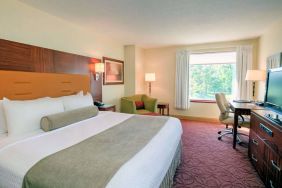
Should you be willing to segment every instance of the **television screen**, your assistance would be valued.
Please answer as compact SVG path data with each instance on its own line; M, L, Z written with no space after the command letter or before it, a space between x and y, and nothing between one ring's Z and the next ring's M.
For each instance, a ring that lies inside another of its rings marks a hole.
M282 69L280 68L278 69L273 69L268 72L267 87L265 99L266 106L271 107L277 110L282 111Z

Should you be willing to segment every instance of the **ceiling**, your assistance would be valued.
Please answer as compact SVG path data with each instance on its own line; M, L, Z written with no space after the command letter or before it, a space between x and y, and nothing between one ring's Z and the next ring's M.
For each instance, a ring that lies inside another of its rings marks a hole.
M258 37L264 32L267 27L282 19L282 0L19 0L22 2L53 15L61 18L86 28L92 31L120 41L124 44L135 44L146 48L160 46L190 44L214 42L227 41Z

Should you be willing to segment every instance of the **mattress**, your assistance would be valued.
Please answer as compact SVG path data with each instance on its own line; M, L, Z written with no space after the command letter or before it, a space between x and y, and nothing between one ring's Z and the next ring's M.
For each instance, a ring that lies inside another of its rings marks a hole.
M124 121L133 116L130 114L126 114L110 112L100 112L97 116L50 132L37 131L21 137L10 138L6 136L0 137L0 187L15 188L20 188L24 177L28 170L40 160L59 151L76 144L90 137L100 133ZM153 137L149 143L132 158L123 165L116 173L106 186L110 188L113 187L117 188L136 187L148 188L159 187L169 168L181 138L182 130L180 121L175 118L169 118L169 119L160 131Z

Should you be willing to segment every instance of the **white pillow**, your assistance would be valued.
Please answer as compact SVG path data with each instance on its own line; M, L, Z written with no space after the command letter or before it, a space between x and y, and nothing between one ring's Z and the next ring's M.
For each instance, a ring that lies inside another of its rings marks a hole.
M76 109L93 105L93 99L91 94L89 93L85 94L87 95L81 95L83 96L76 95L66 96L62 97L62 101L63 101L65 111L73 110Z
M32 132L40 129L40 121L42 117L52 114L58 113L64 111L64 107L62 101L60 100L49 98L44 98L32 100L20 101L14 101L4 98L3 105L6 117L6 121L8 130L8 136L17 136Z
M82 94L84 94L82 90L80 91L75 95L82 96L84 95Z
M52 97L52 99L61 100L62 102L64 98L64 100L74 98L77 96L83 96L83 91L82 90L73 95L69 95L58 97Z
M6 119L5 117L3 105L3 100L0 100L0 134L3 133L7 133Z

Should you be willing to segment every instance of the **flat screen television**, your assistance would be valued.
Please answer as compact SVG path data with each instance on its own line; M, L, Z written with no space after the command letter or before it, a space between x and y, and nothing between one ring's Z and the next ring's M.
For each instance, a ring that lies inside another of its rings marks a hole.
M265 99L264 103L265 107L271 108L273 110L279 113L282 113L282 68L277 68L275 69L271 69L268 71L266 85L266 90Z

